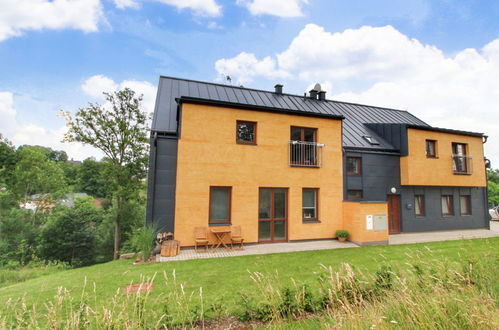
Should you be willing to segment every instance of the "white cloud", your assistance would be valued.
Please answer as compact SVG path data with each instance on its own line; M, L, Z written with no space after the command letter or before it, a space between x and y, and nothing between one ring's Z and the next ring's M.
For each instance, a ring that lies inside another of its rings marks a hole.
M129 8L136 9L140 6L138 1L136 0L113 0L113 1L115 5L118 9L124 9Z
M128 88L132 89L136 94L137 96L142 95L143 99L142 104L143 110L149 113L153 112L156 96L157 87L146 81L127 80L117 83L109 77L102 75L94 75L84 81L81 87L85 94L93 98L101 101L105 99L103 92L111 93L117 90Z
M492 41L481 49L464 49L451 56L447 55L435 46L424 44L403 34L391 26L377 27L366 26L337 33L331 33L316 25L309 24L292 40L287 48L278 54L271 54L258 61L254 54L244 52L232 58L218 60L214 65L218 73L229 75L238 81L251 81L260 78L272 78L272 73L278 72L282 77L287 77L286 84L291 85L312 86L314 82L320 81L328 88L328 98L340 100L405 109L434 126L481 132L489 135L489 141L485 145L486 155L491 158L495 167L499 167L499 123L496 119L499 105L499 89L496 84L499 73L499 39ZM270 63L265 70L261 69L260 62ZM332 86L338 90L331 91Z
M222 12L222 7L214 0L154 0L162 3L173 6L180 10L187 9L192 10L195 15L202 16L206 16L213 17L220 16Z
M99 23L105 20L100 0L55 0L51 1L45 0L17 0L15 1L0 1L0 41L4 40L11 37L22 35L24 31L33 30L52 29L56 30L65 29L75 29L87 32L97 32Z
M276 61L272 57L268 56L259 61L254 54L242 52L235 57L228 59L221 59L215 62L215 69L222 75L230 75L233 79L235 76L237 84L245 84L253 81L253 77L262 76L268 78L285 78L289 76L289 73L276 69Z
M238 0L237 4L244 6L249 10L252 15L271 15L281 17L298 17L303 16L302 9L301 11L302 4L307 4L309 0Z
M25 144L46 146L53 149L66 151L70 158L78 159L82 160L88 157L93 156L98 159L102 157L102 153L94 148L77 143L61 143L66 128L64 125L64 120L60 117L61 127L57 129L47 129L37 124L22 122L18 119L17 112L14 106L14 95L10 92L0 92L0 118L3 118L0 122L0 132L17 146ZM56 116L56 112L54 112L54 117Z

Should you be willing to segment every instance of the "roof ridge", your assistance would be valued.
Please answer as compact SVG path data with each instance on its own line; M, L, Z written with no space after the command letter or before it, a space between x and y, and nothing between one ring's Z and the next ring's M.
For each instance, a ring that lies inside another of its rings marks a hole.
M218 83L197 80L191 79L181 78L163 75L160 75L160 78L164 78L177 80L184 81L199 83L213 85L217 86L234 88L262 92L271 94L276 95L276 93L272 91L260 89L229 85ZM406 110L397 109L358 103L352 102L334 100L330 99L326 99L325 101L329 102L354 105L374 108L392 111L395 111L407 113L411 115L415 118L423 122L425 122L415 116L413 114ZM301 98L304 98L304 96L302 95L286 93L278 94L279 95L284 95ZM316 100L305 97L306 101L307 100L318 101L320 100ZM324 102L322 99L320 102Z

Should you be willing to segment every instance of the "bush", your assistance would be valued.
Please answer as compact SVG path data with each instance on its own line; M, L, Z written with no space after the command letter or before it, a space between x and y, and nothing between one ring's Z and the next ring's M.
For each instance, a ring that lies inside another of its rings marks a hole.
M156 237L156 230L151 226L146 226L135 229L131 241L134 252L138 253L142 260L147 260L151 255L153 248L153 244Z
M349 232L346 230L336 230L336 236L338 237L342 237L347 238L349 236Z
M76 203L73 208L62 207L57 209L41 231L39 243L39 252L41 257L47 260L54 260L66 262L74 266L80 266L89 265L95 262L96 225L102 221L102 217L101 212L94 207L90 199L86 199Z

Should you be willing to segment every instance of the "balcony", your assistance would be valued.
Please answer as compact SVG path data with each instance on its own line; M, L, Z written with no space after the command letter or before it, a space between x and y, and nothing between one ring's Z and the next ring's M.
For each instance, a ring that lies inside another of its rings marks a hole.
M296 141L289 141L289 166L298 167L311 167L318 168L322 166L322 149L324 146L324 144L314 142Z
M464 155L454 154L450 157L452 157L452 162L453 172L454 174L458 174L471 175L473 172L473 168L472 157L470 156Z

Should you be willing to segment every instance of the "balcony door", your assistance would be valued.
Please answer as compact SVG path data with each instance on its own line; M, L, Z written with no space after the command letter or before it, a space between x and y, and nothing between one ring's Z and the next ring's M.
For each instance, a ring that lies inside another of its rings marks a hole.
M287 188L259 188L259 211L258 232L259 234L258 239L260 243L283 242L287 242L287 196L288 192Z
M313 128L299 127L292 126L290 134L290 157L291 165L298 166L312 166L314 167L318 165L317 152L317 148L316 144L317 140L317 129Z

